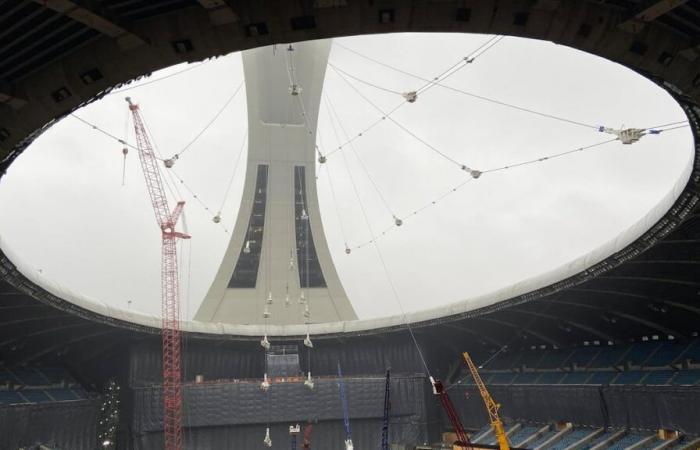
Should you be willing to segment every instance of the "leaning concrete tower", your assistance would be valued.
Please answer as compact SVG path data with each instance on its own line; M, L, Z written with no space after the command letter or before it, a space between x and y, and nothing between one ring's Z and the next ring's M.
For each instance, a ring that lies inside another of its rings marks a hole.
M248 106L249 139L247 169L242 199L233 233L221 265L203 303L194 318L203 321L245 324L279 324L312 323L352 320L357 318L340 282L329 252L320 216L316 186L316 131L320 100L331 42L324 40L284 46L277 45L243 52L243 60Z

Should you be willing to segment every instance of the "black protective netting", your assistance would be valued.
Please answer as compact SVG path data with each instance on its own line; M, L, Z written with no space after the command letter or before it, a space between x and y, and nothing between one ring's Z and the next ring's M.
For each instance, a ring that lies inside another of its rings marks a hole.
M48 403L43 404L4 406L0 407L0 449L16 449L41 444L51 445L57 448L76 450L93 450L97 448L96 437L99 402L88 400Z

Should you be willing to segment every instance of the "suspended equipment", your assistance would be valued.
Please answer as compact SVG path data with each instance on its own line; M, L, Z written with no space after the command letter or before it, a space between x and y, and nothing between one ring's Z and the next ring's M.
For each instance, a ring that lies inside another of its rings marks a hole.
M338 374L338 384L339 392L343 413L344 427L346 438L344 442L346 450L353 450L353 445L352 441L349 414L348 404L345 391L345 387L342 373L339 361L337 366Z
M389 424L391 404L390 403L390 369L387 369L386 373L385 390L383 420L382 434L381 445L381 450L389 450Z
M506 434L503 424L498 414L499 404L495 402L488 391L479 374L477 368L467 352L463 352L463 356L468 366L475 383L477 386L484 402L489 416L489 420L496 436L499 447L500 450L510 450L510 446Z
M297 424L295 425L291 425L290 424L289 431L291 438L291 450L296 450L297 446L297 436L300 432L300 426L301 425Z
M162 248L161 269L162 338L164 420L164 450L180 450L182 446L182 428L181 357L181 345L178 266L177 261L177 239L190 239L189 235L174 230L185 205L185 201L178 201L174 209L170 210L158 164L137 104L132 103L131 98L125 97L133 117L137 149L152 206L156 216L157 223L161 231Z

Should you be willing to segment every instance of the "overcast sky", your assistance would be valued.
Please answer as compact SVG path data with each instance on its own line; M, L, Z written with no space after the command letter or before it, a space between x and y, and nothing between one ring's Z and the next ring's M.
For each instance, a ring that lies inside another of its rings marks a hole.
M485 175L417 215L378 241L405 311L414 311L473 297L554 269L610 240L642 218L671 189L692 159L692 136L687 128L647 137L628 147L618 142L556 160ZM126 185L122 186L122 146L69 117L46 132L12 165L0 184L0 236L3 244L47 279L97 301L150 314L160 314L160 239L135 151L126 158ZM330 157L318 175L319 195L326 235L343 285L361 319L400 313L373 246L367 246L345 255L345 241L351 248L371 238L361 210L363 205L375 233L391 225L393 220L358 160L359 156L393 212L403 218L465 180L465 173L443 159L387 120ZM447 80L444 84L498 100L587 123L615 127L647 127L686 119L673 100L649 81L617 64L555 44L508 37ZM436 86L391 116L431 145L472 168L489 169L604 141L608 134L483 102ZM186 203L186 223L193 239L182 248L184 316L192 317L210 286L229 239L240 200L245 167L245 149L234 173L247 126L245 89L176 164L176 172L212 211L208 212L180 186ZM212 118L243 79L240 53L207 62L166 79L127 91L139 103L160 151L167 157L183 148ZM481 35L398 34L337 39L338 43L403 70L428 78L435 77L489 38ZM334 106L347 134L356 134L381 116L329 68L323 94ZM335 44L329 60L339 68L377 85L400 92L416 89L424 83L368 61ZM120 137L125 135L127 109L123 93L111 95L76 114ZM324 99L319 120L319 146L327 153L338 146ZM380 107L390 110L402 97L355 82L357 88ZM159 71L144 82L183 71L184 65ZM210 214L222 209L222 226L213 223ZM233 175L231 193L224 199L225 188ZM328 181L334 186L336 206Z

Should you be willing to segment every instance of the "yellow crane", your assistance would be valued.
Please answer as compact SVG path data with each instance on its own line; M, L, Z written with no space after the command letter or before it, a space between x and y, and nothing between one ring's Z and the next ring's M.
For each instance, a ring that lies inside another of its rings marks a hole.
M506 434L503 424L498 414L499 404L495 402L488 391L479 374L477 368L470 357L468 352L464 352L463 356L468 366L475 383L477 386L484 402L489 416L490 423L495 433L500 450L510 450L510 446Z

